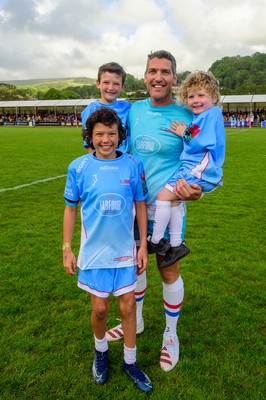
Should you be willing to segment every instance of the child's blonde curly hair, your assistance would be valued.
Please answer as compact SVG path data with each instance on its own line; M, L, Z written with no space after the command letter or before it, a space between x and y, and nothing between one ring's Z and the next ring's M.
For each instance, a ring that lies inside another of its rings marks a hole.
M181 84L178 91L178 98L181 103L188 104L188 91L192 89L204 88L211 96L215 105L217 105L219 101L220 97L219 86L219 82L214 76L211 71L203 72L205 71L196 71L196 72L189 74L186 78Z

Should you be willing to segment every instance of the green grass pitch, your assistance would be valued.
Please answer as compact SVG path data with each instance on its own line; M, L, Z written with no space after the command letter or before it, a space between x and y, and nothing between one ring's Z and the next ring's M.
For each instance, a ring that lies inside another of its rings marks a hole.
M0 202L0 244L1 304L0 333L0 398L8 400L16 399L122 399L145 399L145 395L139 391L122 371L123 342L110 343L109 377L106 385L100 386L92 382L91 373L94 344L90 324L90 297L76 286L76 278L65 273L61 260L62 220L64 204L63 194L68 163L86 151L82 147L81 129L67 127L0 127ZM155 388L149 397L153 399L216 400L257 400L265 398L265 312L263 308L265 304L265 177L266 128L254 128L239 130L227 129L227 153L224 168L224 187L188 205L186 241L192 252L182 262L181 271L185 286L185 297L178 324L180 344L180 361L173 371L165 373L159 368L159 357L165 320L162 299L162 284L152 256L148 270L148 286L144 304L145 331L137 337L138 363L152 379ZM107 327L115 325L119 316L116 298L111 297L111 310ZM78 221L73 240L73 249L78 252L80 230Z

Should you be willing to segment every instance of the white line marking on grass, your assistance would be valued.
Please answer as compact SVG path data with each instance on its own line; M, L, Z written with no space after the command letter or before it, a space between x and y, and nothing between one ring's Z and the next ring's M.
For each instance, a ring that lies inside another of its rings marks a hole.
M243 133L249 130L247 129L242 129L244 130L239 131L241 130L233 130L226 133L228 134L234 134Z
M41 183L45 182L62 178L62 177L66 177L66 174L58 176L49 178L48 178L41 180L40 180L26 184L24 184L10 188L6 188L0 189L0 193L3 192L7 191L20 189L26 187L40 183Z

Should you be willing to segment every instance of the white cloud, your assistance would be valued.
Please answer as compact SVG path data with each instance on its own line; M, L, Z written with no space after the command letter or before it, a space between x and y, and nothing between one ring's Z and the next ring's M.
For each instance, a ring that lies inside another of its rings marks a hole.
M116 61L122 64L127 72L137 77L143 77L147 54L152 50L166 49L174 54L177 61L178 71L201 69L208 69L213 62L226 56L250 55L256 52L266 52L266 24L263 20L264 0L181 0L78 0L74 2L69 0L23 0L2 0L0 4L0 34L2 39L0 43L1 62L0 67L0 80L83 76L96 77L98 68L103 62Z

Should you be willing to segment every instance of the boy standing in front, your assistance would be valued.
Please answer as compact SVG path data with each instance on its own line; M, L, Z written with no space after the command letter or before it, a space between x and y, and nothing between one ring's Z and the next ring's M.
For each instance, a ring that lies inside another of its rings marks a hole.
M78 287L90 293L92 304L91 322L95 341L95 355L92 369L93 379L99 383L104 383L107 378L108 344L105 336L107 317L110 306L109 294L113 293L118 299L124 333L124 369L134 382L142 391L147 392L152 389L152 384L149 378L141 371L136 362L136 307L134 291L136 287L137 275L145 270L148 264L147 247L147 217L145 201L148 195L143 165L136 157L116 150L122 142L126 134L124 126L114 110L102 107L91 114L86 123L86 133L84 137L94 152L80 157L72 162L68 169L68 175L65 190L65 197L66 205L63 226L63 263L67 273L74 274L78 265ZM82 229L79 255L77 261L71 249L71 242L77 214L77 206L80 201L81 208ZM140 248L137 254L133 233L135 215L140 232Z

